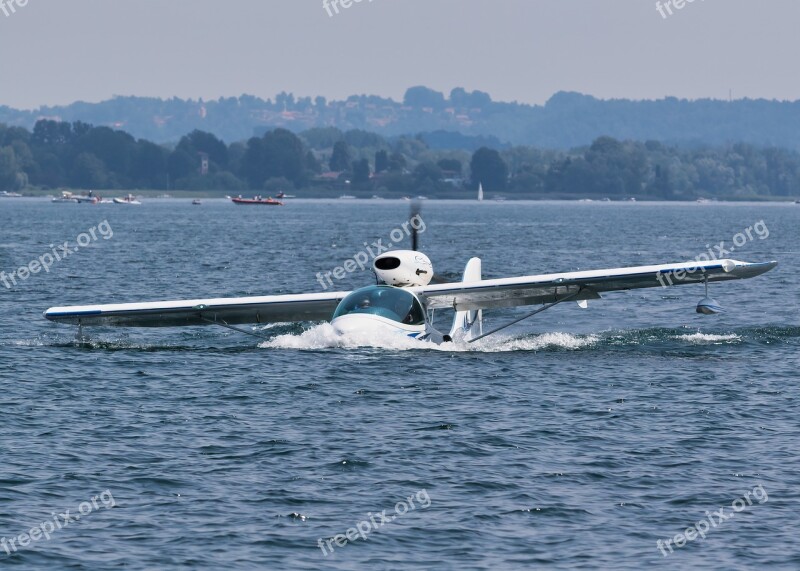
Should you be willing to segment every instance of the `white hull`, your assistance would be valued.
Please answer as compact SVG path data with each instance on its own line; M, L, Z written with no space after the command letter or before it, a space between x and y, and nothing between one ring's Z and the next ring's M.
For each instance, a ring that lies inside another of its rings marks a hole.
M400 335L407 338L421 340L428 337L426 325L411 325L402 323L376 315L368 314L350 314L335 318L331 323L336 333L342 336L367 339L389 335Z

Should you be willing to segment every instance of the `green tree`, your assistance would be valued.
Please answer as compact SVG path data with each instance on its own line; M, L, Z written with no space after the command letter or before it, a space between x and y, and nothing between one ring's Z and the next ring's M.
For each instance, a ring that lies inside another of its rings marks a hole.
M382 149L375 153L375 172L380 173L388 170L389 166L389 159L387 151Z
M479 184L483 184L485 189L494 191L506 189L508 174L508 168L497 150L482 147L473 154L471 162L472 184L477 188Z
M319 127L310 129L301 133L301 137L311 149L322 150L332 148L337 141L343 140L344 134L340 129L333 127Z
M35 124L32 139L33 144L37 146L50 147L66 144L72 140L72 129L69 123L50 120L40 120Z
M456 159L450 159L446 158L438 161L437 165L441 170L453 172L460 176L462 173L462 162Z
M148 141L140 141L137 145L135 156L133 161L132 174L135 181L135 185L140 188L163 189L167 188L168 177L167 162L170 153L164 148Z
M191 155L184 150L175 149L169 156L167 162L167 168L170 179L174 185L179 179L199 174L199 158Z
M78 155L85 153L100 159L108 172L113 172L120 179L124 179L129 176L136 150L136 140L130 135L122 131L116 131L107 127L95 127L82 123L74 123L73 128L73 140L71 144L70 154Z
M364 188L369 185L371 172L369 162L367 159L362 159L355 162L353 166L353 185L358 188Z
M420 108L430 107L436 110L441 110L445 104L444 94L423 86L417 86L407 89L404 98L404 105L411 107Z
M71 185L76 188L89 189L102 189L111 187L109 174L103 161L96 156L90 153L82 153L76 158L70 179Z
M17 186L17 174L20 170L13 148L7 146L0 149L0 190L14 190Z
M322 167L319 161L310 149L306 154L306 169L310 172L314 174L321 174L322 170Z
M306 150L300 138L293 133L285 129L276 129L264 135L264 146L267 178L275 178L284 177L291 181L297 187L301 187L307 182L307 161Z
M442 169L435 164L428 162L422 162L414 169L414 178L415 184L419 187L434 188L442 179Z
M200 153L204 153L208 155L210 161L223 170L227 169L229 157L228 148L223 141L219 139L213 134L198 130L194 130L189 134L181 138L177 148L186 152L192 156L196 156Z
M402 153L396 152L389 157L388 168L389 172L401 172L407 166L407 162L405 157Z
M333 151L329 164L330 170L334 172L341 172L350 170L351 166L351 157L349 147L346 142L342 140L343 141L338 141L334 144Z
M241 174L248 182L253 189L261 189L267 179L284 177L289 180L297 187L302 187L307 180L307 155L303 142L295 135L286 129L277 129L267 132L262 138L252 138L248 141L247 148L241 161Z

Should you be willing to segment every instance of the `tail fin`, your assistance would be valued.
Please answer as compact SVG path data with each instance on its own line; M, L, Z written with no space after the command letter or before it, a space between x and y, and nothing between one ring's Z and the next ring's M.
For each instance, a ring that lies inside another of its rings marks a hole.
M450 332L450 336L453 340L462 341L467 340L482 333L482 310L472 310L470 311L457 311L455 315L452 327ZM473 257L468 262L465 268L462 282L466 283L481 281L481 258Z

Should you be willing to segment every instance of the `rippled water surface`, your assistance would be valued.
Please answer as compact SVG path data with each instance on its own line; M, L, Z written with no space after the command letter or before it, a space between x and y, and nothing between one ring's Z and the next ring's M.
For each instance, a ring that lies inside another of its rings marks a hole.
M114 237L99 238L50 268L7 288L0 282L0 538L15 539L68 510L81 518L9 554L0 545L0 567L12 569L483 569L800 568L800 474L798 388L800 206L755 204L469 203L427 201L421 243L439 273L455 279L473 254L482 257L485 278L689 260L763 220L770 237L754 236L730 255L746 261L780 260L779 269L757 279L713 285L711 292L729 311L709 318L694 313L702 286L611 293L585 310L567 303L469 347L433 347L393 338L338 340L325 324L280 324L257 328L264 341L222 329L94 329L79 343L72 328L43 321L42 310L57 305L321 291L316 273L330 271L380 237L385 244L408 215L408 203L389 201L293 201L283 208L246 208L219 201L146 201L141 207L64 205L29 199L0 199L0 270L8 273L107 220ZM721 509L732 516L671 553L656 546ZM344 290L372 283L371 274L355 273L336 285ZM330 540L359 525L367 533L341 546ZM487 313L488 326L499 325L525 310ZM750 492L751 502L736 514L731 503Z

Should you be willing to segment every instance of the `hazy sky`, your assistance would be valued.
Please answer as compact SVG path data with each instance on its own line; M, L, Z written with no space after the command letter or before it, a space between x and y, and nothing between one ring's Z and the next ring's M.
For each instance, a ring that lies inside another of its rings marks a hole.
M447 93L457 86L489 92L494 99L542 103L558 90L580 91L604 98L659 98L665 96L727 98L730 88L735 96L800 100L800 79L796 59L800 51L800 0L694 0L665 18L658 13L655 0L364 0L330 17L321 0L32 0L6 17L1 8L13 0L0 0L0 104L23 108L85 100L96 101L118 95L201 97L208 99L247 93L267 98L283 90L305 95L339 98L364 93L401 98L407 86L424 84Z

